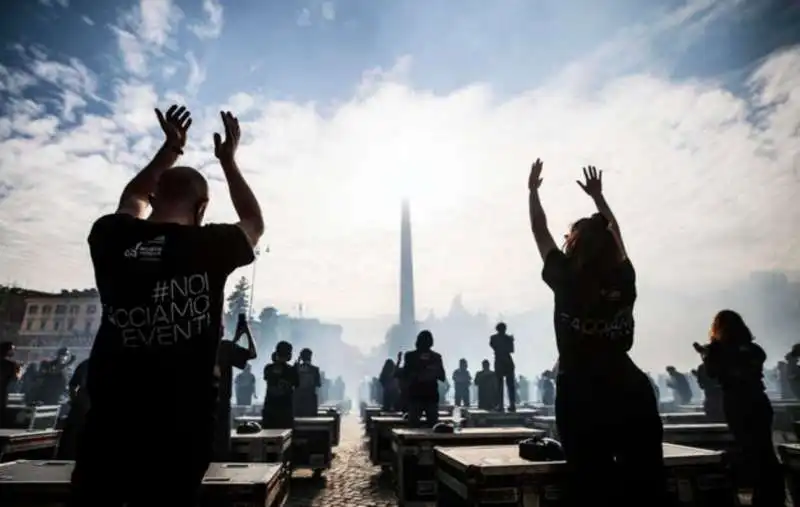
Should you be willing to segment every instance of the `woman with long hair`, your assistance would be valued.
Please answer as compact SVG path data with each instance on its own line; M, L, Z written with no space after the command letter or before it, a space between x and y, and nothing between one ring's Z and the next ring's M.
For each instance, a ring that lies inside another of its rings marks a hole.
M753 335L740 314L731 310L722 310L715 317L712 323L709 343L704 346L695 343L694 348L701 354L708 376L718 381L721 387L724 417L741 453L741 463L746 466L754 484L752 500L752 507L772 507L783 506L785 501L785 487L781 466L775 453L772 437L773 409L765 391L763 376L763 366L767 356L762 348L754 342Z
M539 196L543 164L538 158L532 166L529 178L529 209L532 232L544 265L542 276L555 295L554 327L559 355L555 401L556 425L567 460L569 486L565 491L569 505L607 505L611 504L664 506L666 496L666 477L664 468L662 443L663 431L656 398L647 375L633 362L628 353L633 344L634 326L633 308L637 297L635 271L623 244L618 224L602 193L602 173L591 166L584 169L585 182L577 182L595 204L598 212L575 222L566 236L563 251L558 248L549 230Z
M384 364L379 377L382 393L382 404L381 410L387 412L398 410L399 406L399 382L397 378L397 366L393 360L387 358Z

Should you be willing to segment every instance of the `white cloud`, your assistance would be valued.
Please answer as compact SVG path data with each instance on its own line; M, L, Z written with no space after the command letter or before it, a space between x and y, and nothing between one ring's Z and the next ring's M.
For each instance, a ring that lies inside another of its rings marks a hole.
M334 3L330 1L326 1L321 4L321 14L323 18L327 21L334 21L336 17L336 12Z
M218 0L203 0L203 10L207 18L205 22L193 24L189 28L198 38L205 39L212 39L217 38L222 34L223 20L223 8L221 4Z
M46 6L51 7L55 5L65 8L69 7L69 0L39 0L39 4Z
M189 69L186 87L187 92L191 95L195 94L206 78L206 71L200 64L192 52L191 51L186 54L186 59Z
M492 312L512 313L550 300L539 278L540 265L526 223L525 183L530 159L541 156L547 165L542 196L556 238L574 219L593 210L574 182L582 165L592 162L605 170L608 198L619 217L641 280L682 291L744 277L754 269L800 269L800 239L792 233L800 219L798 174L800 101L800 47L772 55L754 69L746 93L736 96L716 81L673 82L660 72L607 72L631 48L618 39L540 85L511 96L499 95L490 85L470 84L440 95L415 86L410 78L411 58L400 59L392 69L368 71L353 97L335 105L283 101L237 89L224 103L197 110L185 162L203 168L212 179L222 177L211 155L211 132L219 129L218 109L230 109L243 117L240 161L264 207L271 253L258 265L258 303L290 308L300 301L323 317L393 313L396 307L399 197L406 188L411 194L419 308L445 309L456 292ZM89 286L94 282L84 240L93 219L112 208L126 180L148 160L160 140L152 109L171 100L185 102L204 75L193 54L184 52L190 69L185 92L158 90L144 78L119 82L106 116L86 111L97 86L95 76L77 61L57 62L40 59L23 70L0 67L0 91L10 96L6 118L0 119L0 180L14 187L0 202L0 278L48 289ZM45 80L63 88L60 118L49 116L39 102L20 98L21 92ZM224 185L214 182L210 220L229 220L234 216ZM627 36L647 48L649 34L662 33L658 27L639 27ZM146 55L128 66L144 73ZM579 83L596 84L590 94ZM181 62L166 61L163 72ZM635 58L646 61L648 49Z
M136 36L125 30L114 27L113 29L117 37L117 42L123 58L123 62L127 71L135 75L141 76L147 74L147 57L145 49L143 45Z
M170 32L174 29L176 17L180 16L173 5L172 0L140 0L139 11L138 29L137 33L144 41L158 47L163 46L167 41Z
M301 27L310 26L311 24L311 11L307 8L302 8L298 13L296 19L296 24Z
M528 160L541 155L547 163L543 197L554 233L591 208L574 184L580 165L593 162L606 170L609 199L619 215L642 277L665 285L726 280L763 267L797 268L797 240L774 232L791 230L800 218L793 200L799 186L791 165L796 151L800 77L800 48L769 58L753 75L754 95L746 101L708 82L674 84L655 76L635 75L612 81L590 98L553 85L504 99L485 86L470 86L442 96L373 76L366 92L322 116L314 104L280 103L240 92L230 98L229 107L260 113L242 126L247 138L241 150L241 161L264 202L273 250L261 274L286 302L301 299L326 314L362 314L395 307L397 196L405 178L415 179L414 216L419 293L426 306L441 308L459 291L510 311L547 296L536 281L539 268L526 229L524 186ZM15 206L42 196L39 183L0 202L3 235L25 235L25 246L4 249L2 266L14 265L17 279L52 287L90 285L90 267L82 249L85 231L102 206L114 201L126 176L119 163L131 170L144 163L157 140L143 141L139 135L155 128L152 111L159 99L151 85L121 86L111 119L85 116L77 129L60 132L61 139L5 140L0 147L0 173L5 181L8 169L59 190L61 198L43 210ZM50 228L56 219L69 270L48 261L52 254L33 233L37 226L14 227L21 213ZM214 113L197 121L189 161L211 161L209 135L218 121ZM91 179L96 189L91 195L71 176L87 163L104 177ZM224 189L216 185L212 219L233 217ZM746 118L753 105L784 100L755 126ZM339 286L366 297L332 298ZM474 266L491 266L494 285ZM31 116L30 104L21 103L15 116ZM774 146L771 157L763 154L764 146Z
M142 84L122 83L116 90L113 118L116 124L134 134L142 134L153 128L154 109L158 106L158 96L151 84Z
M95 24L95 23L90 17L83 15L81 18L83 22L90 26L94 26Z
M159 54L161 50L169 41L171 33L177 29L183 16L182 11L170 0L139 0L139 4L122 15L117 26L112 27L117 36L117 40L126 70L132 74L141 77L147 75L148 55L153 54Z

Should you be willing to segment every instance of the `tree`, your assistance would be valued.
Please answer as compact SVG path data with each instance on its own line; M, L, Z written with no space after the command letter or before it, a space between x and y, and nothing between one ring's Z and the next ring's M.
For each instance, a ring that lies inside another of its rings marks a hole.
M249 301L250 285L246 277L241 277L236 284L233 290L227 299L228 306L228 310L224 316L226 329L230 334L235 329L239 314L247 315L249 307Z
M241 277L235 286L233 292L227 297L228 311L234 318L238 318L239 314L243 313L247 314L249 306L249 299L250 285L246 277Z

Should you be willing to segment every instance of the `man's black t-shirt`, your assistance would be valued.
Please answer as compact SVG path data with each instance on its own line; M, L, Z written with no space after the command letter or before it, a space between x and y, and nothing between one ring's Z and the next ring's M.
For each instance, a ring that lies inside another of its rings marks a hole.
M409 400L423 402L439 402L439 389L438 382L445 382L445 373L441 355L433 351L425 351L414 350L405 353L403 373L407 387Z
M102 320L90 354L87 376L87 389L91 405L86 425L96 428L130 425L138 435L169 434L171 439L184 435L210 439L217 397L217 382L214 374L221 334L225 282L231 271L254 261L254 253L243 231L236 225L187 226L146 221L122 214L103 216L96 221L88 238L102 307ZM193 420L195 425L192 432L182 431L185 420Z
M588 374L601 377L605 373L619 373L618 367L634 366L627 353L632 348L634 328L633 308L637 297L635 271L630 261L626 259L593 289L593 294L586 294L587 290L576 277L565 254L558 250L552 250L545 260L542 278L554 292L555 305L554 316L555 331L559 356L559 374Z
M295 366L285 363L270 363L265 366L264 371L264 379L267 385L265 400L265 405L271 408L284 408L291 409L293 406L293 398L294 390L299 384L299 379L297 370Z
M256 388L256 378L254 374L248 371L245 371L236 376L235 381L236 398L250 398L255 394Z
M514 364L512 356L514 349L514 338L510 335L497 333L490 337L490 345L494 352L495 356L495 370L501 370L497 373L504 373L514 369Z
M218 376L219 386L219 409L220 413L229 413L231 409L231 399L233 387L233 368L244 369L250 358L250 353L248 349L228 340L222 340L219 345L217 363L218 368L216 372Z
M2 358L0 361L0 427L2 427L5 410L8 404L8 399L9 391L15 380L18 368L18 364L13 360L6 358Z

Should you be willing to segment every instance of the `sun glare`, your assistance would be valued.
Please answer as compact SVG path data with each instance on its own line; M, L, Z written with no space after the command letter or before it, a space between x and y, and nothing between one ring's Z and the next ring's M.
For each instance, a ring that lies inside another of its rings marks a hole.
M381 171L364 172L351 179L349 203L349 220L353 226L360 227L395 228L399 226L400 214L400 205L403 199L407 199L411 202L414 224L423 224L439 217L458 206L465 196L464 182L460 180L456 170L439 165L434 167L419 167L385 168Z

